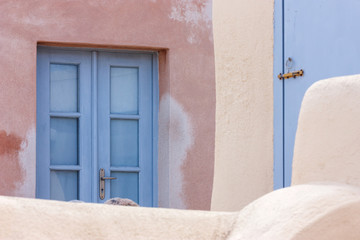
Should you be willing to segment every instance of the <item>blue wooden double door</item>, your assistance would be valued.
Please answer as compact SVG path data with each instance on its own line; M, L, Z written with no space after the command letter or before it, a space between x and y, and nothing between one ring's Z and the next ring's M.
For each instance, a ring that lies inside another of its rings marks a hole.
M68 201L77 199L88 202L103 202L112 197L129 198L143 206L152 206L156 205L156 141L157 108L156 91L156 55L151 53L133 53L60 49L39 47L37 62L37 151L36 194L38 198Z

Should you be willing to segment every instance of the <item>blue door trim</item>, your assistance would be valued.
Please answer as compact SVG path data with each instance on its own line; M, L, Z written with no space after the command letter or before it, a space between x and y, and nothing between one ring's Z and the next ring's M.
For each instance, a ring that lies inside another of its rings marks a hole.
M98 111L98 99L97 95L98 89L97 85L98 81L97 78L98 72L97 65L98 67L98 62L97 60L98 56L98 52L96 51L92 51L91 62L92 60L92 70L91 74L92 74L91 78L92 90L91 88L92 100L92 124L91 122L92 128L92 169L91 171L94 178L92 178L92 202L96 202L99 194L98 191L98 185L96 180L99 179L98 162L98 140L97 142L98 136L97 131L98 131L97 127L98 123L97 121Z
M284 0L275 0L274 11L274 64L273 81L274 104L273 102L274 110L274 157L274 169L273 173L274 175L274 189L284 188L284 148L285 150L284 141L284 81L278 79L277 75L284 72Z
M158 156L158 123L159 101L159 78L158 73L159 69L158 54L157 52L153 54L152 68L153 82L153 105L152 103L153 109L153 136L152 134L153 138L152 144L153 142L153 149L152 147L153 153L153 193L154 191L153 198L153 205L154 207L158 207L158 160L157 162Z

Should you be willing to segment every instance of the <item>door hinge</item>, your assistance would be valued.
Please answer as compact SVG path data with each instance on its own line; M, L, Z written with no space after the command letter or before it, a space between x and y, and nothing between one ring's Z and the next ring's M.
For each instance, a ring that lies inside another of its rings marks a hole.
M301 70L287 73L283 74L281 72L278 76L279 79L282 80L284 79L295 78L299 76L303 76L304 72L302 69Z

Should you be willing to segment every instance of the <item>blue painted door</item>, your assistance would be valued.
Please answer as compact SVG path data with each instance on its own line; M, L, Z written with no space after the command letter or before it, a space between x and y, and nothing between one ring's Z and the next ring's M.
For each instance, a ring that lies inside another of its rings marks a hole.
M61 50L41 47L38 49L37 84L37 197L41 198L67 201L77 199L89 202L102 202L114 197L129 198L143 206L156 206L156 146L157 89L154 79L156 75L156 57L152 54L143 54L95 51ZM113 178L102 181L106 184L101 188L99 171L104 170L105 176Z
M360 32L357 30L360 29L360 1L356 0L339 1L337 0L304 0L300 1L292 0L283 0L284 13L284 68L285 72L304 69L304 77L293 78L284 80L284 185L288 186L291 182L292 163L294 143L299 111L304 94L310 85L319 80L331 77L355 74L360 74ZM290 57L293 61L288 61Z
M151 79L152 67L152 55L123 54L100 52L98 59L98 125L99 147L99 167L105 169L105 173L117 179L106 182L105 188L111 190L105 192L105 199L120 196L131 199L139 203L143 206L152 206L152 193L152 137L148 137L152 135L152 83Z

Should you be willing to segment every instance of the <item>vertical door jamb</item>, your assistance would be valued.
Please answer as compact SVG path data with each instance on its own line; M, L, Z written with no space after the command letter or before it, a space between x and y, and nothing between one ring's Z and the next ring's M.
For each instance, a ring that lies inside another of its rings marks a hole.
M274 0L274 7L274 68L273 77L274 85L273 83L274 103L274 157L274 189L284 188L284 167L285 163L284 154L284 148L285 150L284 141L284 94L285 88L283 80L279 80L277 76L280 73L284 73L284 0Z
M45 159L50 159L50 141L48 141L48 138L42 137L46 133L46 129L50 129L50 121L46 119L48 116L48 112L42 110L45 109L50 109L50 104L47 100L49 97L50 87L48 81L40 81L50 75L49 68L50 64L49 55L46 51L38 47L37 50L37 58L36 69L37 73L36 80L36 122L36 181L36 198L50 198L50 173L49 169L50 165L50 161L46 161ZM44 177L43 173L47 173ZM40 87L42 88L40 92ZM49 151L43 150L45 149Z
M97 181L99 177L98 174L99 174L98 169L98 146L97 137L98 139L97 132L97 116L98 112L97 111L98 107L97 100L97 90L98 92L97 85L97 60L98 54L96 51L92 51L92 60L91 58L92 64L92 77L91 81L92 85L91 89L92 93L92 124L91 122L92 130L91 136L92 140L92 171L91 171L94 177L92 177L92 202L98 202L99 195L98 192L98 181Z
M152 133L153 139L152 144L153 142L153 150L152 148L153 156L153 161L152 165L153 169L152 175L153 173L153 200L152 198L153 203L153 207L158 207L158 122L159 100L159 78L158 74L159 68L159 59L158 52L154 53L153 52L152 67L152 75L153 105L152 103L153 109L152 113L153 115L153 120L152 118L153 124L152 128L153 132Z

